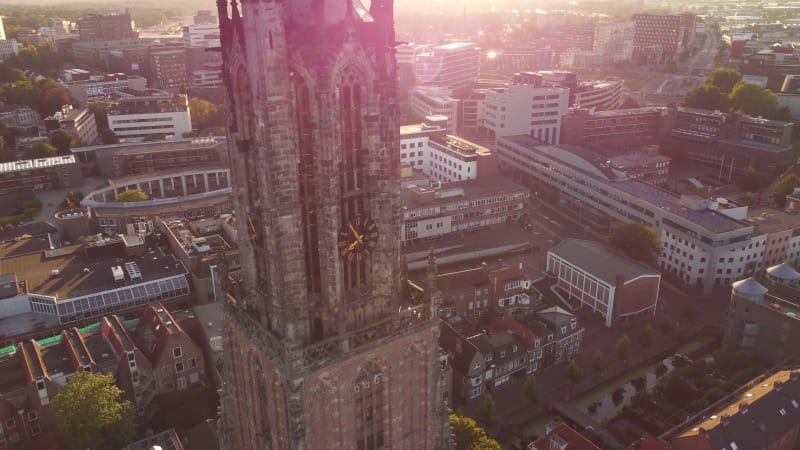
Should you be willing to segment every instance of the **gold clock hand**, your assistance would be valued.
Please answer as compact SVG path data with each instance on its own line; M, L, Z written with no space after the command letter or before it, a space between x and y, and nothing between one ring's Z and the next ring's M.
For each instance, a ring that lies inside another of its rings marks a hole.
M356 238L358 243L363 243L362 241L363 235L359 235L357 231L355 229L352 224L348 223L348 225L355 238Z

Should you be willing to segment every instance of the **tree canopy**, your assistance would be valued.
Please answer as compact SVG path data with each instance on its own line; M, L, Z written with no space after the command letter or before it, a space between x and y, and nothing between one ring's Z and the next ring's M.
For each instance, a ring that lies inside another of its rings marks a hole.
M735 69L725 68L716 68L709 73L704 85L716 87L725 95L727 95L731 93L735 85L741 81L742 77L739 71Z
M140 189L133 189L122 192L116 196L116 202L132 202L145 201L149 199L149 195Z
M592 359L592 367L594 371L599 373L604 371L607 367L606 359L604 353L599 349L594 352Z
M642 224L632 222L617 225L610 234L609 243L611 247L620 251L630 257L646 263L651 263L655 261L661 250L661 244L654 229L653 228Z
M24 155L25 159L34 159L51 157L56 155L57 149L53 146L49 144L45 143L39 143L34 145L31 149L27 150Z
M630 347L630 340L627 335L622 335L617 341L615 347L616 355L619 360L623 362L627 361L629 353Z
M645 348L649 348L652 344L655 336L655 331L651 324L647 324L641 331L638 337L638 341L641 346Z
M721 91L717 86L705 85L690 90L684 97L681 103L683 106L708 110L718 110L722 112L728 112L730 109L730 100L726 94Z
M56 420L56 427L64 448L77 450L91 448L99 448L104 443L119 448L134 437L134 410L130 403L122 399L122 391L114 384L112 375L100 374L80 371L70 378L64 387L53 399L52 410Z
M478 415L479 419L484 423L489 425L493 424L496 419L496 404L491 394L486 393L481 399L478 404Z
M57 153L61 154L65 154L69 153L70 149L77 143L77 139L71 134L65 130L61 129L58 129L51 132L49 138L50 142L56 149Z
M582 380L583 376L583 371L581 367L579 367L574 359L571 359L568 364L566 369L568 378L574 382L574 383L578 383Z
M793 173L791 173L781 178L776 184L772 194L772 199L778 208L784 208L786 203L786 196L792 193L794 189L800 187L800 177Z
M527 400L532 404L538 404L540 400L540 392L538 384L535 375L528 375L525 381L524 386L524 393Z
M225 126L224 108L218 107L210 102L199 98L189 98L189 105L192 122L195 128L202 130L211 127Z
M772 91L763 88L758 84L741 81L735 85L730 95L731 105L734 110L753 116L772 117L776 114L778 98Z
M488 438L484 429L477 426L476 422L470 418L459 414L450 414L450 425L454 442L454 450L501 450L501 446L495 440Z

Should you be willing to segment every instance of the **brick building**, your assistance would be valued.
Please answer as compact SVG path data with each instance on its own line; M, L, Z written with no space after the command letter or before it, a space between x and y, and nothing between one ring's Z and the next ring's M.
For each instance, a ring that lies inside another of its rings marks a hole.
M130 14L126 12L118 14L88 14L77 19L77 25L81 41L104 41L137 38L138 34L133 31L132 26L132 22Z
M13 161L0 163L0 195L23 192L27 192L81 186L83 181L79 165L73 155L59 156L29 160Z

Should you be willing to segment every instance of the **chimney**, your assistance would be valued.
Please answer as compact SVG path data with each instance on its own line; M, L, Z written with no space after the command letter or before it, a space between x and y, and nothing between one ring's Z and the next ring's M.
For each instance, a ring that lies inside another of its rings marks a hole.
M773 387L776 392L780 392L781 391L783 382L779 380L776 380L773 385Z
M740 404L739 402L739 407L738 409L741 414L747 414L749 406L750 405L746 402L741 402Z
M730 420L730 416L727 414L723 414L720 419L722 426L726 426L729 424Z

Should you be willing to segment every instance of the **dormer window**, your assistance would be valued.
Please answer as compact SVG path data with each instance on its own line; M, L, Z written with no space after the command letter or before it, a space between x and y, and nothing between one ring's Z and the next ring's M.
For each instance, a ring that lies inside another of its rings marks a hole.
M562 326L561 329L562 334L566 333L567 332L567 328L566 326Z
M553 334L548 334L547 338L548 342L551 342L553 339Z
M512 350L515 354L518 350L518 349L517 345L513 345Z
M45 384L44 380L37 380L36 382L36 386L37 390L45 390Z
M500 351L500 357L503 358L505 357L505 351Z
M475 362L474 366L473 364L473 369L478 370L476 369L480 369L480 362Z
M572 330L576 329L576 324L577 326L576 322L573 321L571 324L571 328Z
M485 356L485 361L490 362L488 361L492 361L492 353L487 353Z
M173 349L173 355L175 359L182 357L182 351L181 347L176 347L174 348Z

